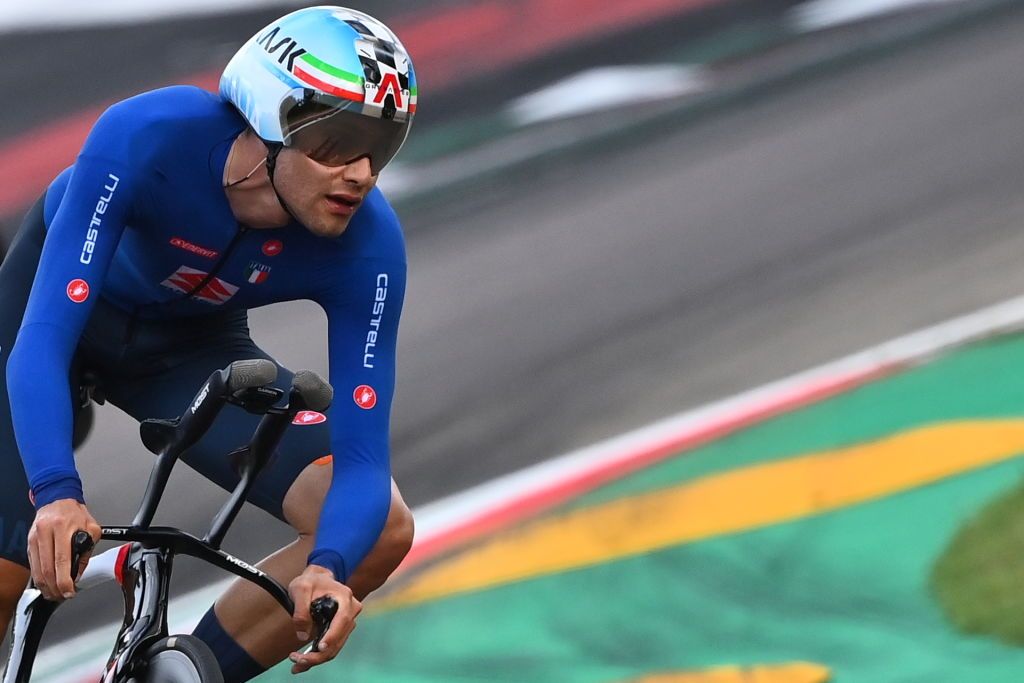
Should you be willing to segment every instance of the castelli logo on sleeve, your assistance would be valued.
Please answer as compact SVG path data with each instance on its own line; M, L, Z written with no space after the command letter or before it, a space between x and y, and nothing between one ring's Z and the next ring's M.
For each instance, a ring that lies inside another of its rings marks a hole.
M372 409L377 404L377 396L375 390L371 387L367 385L360 385L353 391L353 398L357 406L366 410Z
M77 303L82 303L88 299L90 291L88 283L81 279L74 279L67 285L67 295L72 302Z
M283 251L283 243L279 240L273 239L265 242L262 247L263 254L269 257L275 256L279 254Z
M103 189L107 193L100 196L94 210L92 218L88 226L80 257L80 263L87 265L91 264L100 234L99 230L103 223L103 218L113 198L119 183L119 177L109 172L107 182Z
M319 424L324 422L328 419L325 415L317 411L305 410L297 413L292 424L301 426Z
M383 314L387 298L389 277L386 273L377 274L374 302L368 331L364 348L363 367L370 369L374 369L375 350L383 319Z

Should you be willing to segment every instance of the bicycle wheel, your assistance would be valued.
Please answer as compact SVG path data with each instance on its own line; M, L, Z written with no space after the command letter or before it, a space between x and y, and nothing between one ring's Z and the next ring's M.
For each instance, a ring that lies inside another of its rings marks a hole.
M214 655L203 641L191 635L178 635L163 638L149 647L141 657L145 664L145 670L136 678L130 679L130 683L223 683L223 677Z

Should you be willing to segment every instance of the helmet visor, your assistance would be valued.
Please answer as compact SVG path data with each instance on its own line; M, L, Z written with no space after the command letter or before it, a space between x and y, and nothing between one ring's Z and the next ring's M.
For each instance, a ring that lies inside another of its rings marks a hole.
M285 144L302 152L315 161L327 166L341 166L364 157L369 159L373 175L377 175L395 155L403 144L408 132L409 120L399 121L371 117L359 112L313 104L296 108L296 116L289 116Z

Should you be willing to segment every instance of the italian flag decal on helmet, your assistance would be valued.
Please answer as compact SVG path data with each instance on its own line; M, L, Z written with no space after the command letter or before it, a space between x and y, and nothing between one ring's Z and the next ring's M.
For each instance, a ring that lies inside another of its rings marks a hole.
M235 106L261 140L297 148L308 153L323 146L334 150L338 158L331 162L339 164L360 156L369 156L376 172L392 159L404 141L417 107L418 88L411 58L397 36L385 24L359 11L338 7L324 6L297 10L270 24L245 43L228 64L220 81L220 95Z

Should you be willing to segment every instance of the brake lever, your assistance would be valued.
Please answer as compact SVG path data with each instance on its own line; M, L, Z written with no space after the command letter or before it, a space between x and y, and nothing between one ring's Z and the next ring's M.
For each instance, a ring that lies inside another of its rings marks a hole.
M338 602L329 596L323 596L311 602L310 612L314 627L314 631L311 652L320 652L319 646L320 641L329 628L338 610Z
M94 548L95 544L91 536L85 530L79 530L72 536L71 549L71 577L74 582L78 579L79 566L82 556L89 552Z

